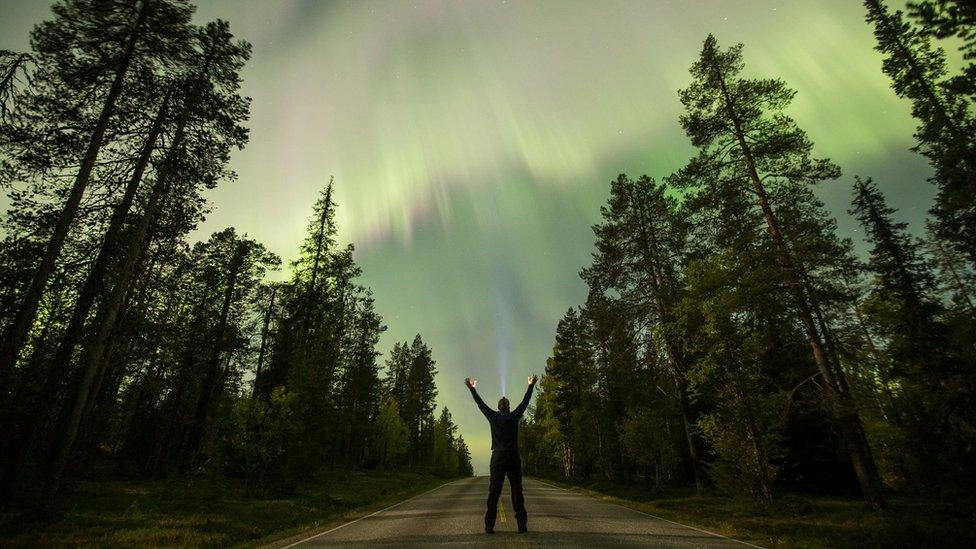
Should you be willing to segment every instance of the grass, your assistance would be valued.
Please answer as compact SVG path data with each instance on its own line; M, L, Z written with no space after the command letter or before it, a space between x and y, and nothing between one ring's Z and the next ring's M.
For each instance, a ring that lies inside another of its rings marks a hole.
M696 496L692 490L664 491L656 496L638 485L624 485L600 481L545 480L556 485L660 517L766 547L814 548L831 547L942 547L976 547L976 506L972 500L946 501L935 498L894 495L889 500L890 508L882 512L871 511L862 501L852 498L782 494L772 508L765 509L758 506L751 500L717 495Z
M329 482L322 481L306 484L293 496L276 499L245 498L241 481L222 477L185 477L153 481L140 481L112 479L72 483L52 511L43 516L10 509L0 510L0 547L76 546L253 546L267 544L309 530L347 521L444 483L447 479L416 472L372 471L336 471Z
M0 547L75 546L254 546L272 543L304 532L340 524L444 483L445 479L418 472L374 471L336 471L329 481L307 483L293 496L277 499L246 499L240 481L223 477L182 477L152 481L108 479L70 484L52 514L41 516L9 509L0 509ZM699 497L686 490L667 490L654 495L639 485L624 485L600 481L546 480L559 486L654 515L767 547L976 547L976 508L971 500L946 501L935 498L892 496L889 510L873 513L858 499L784 494L771 509L759 508L751 500L715 495Z

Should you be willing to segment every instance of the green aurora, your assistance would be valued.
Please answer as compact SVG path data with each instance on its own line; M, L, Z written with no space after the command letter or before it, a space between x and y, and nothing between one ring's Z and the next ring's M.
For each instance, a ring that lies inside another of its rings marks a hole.
M744 41L748 74L781 77L799 92L791 113L816 143L816 155L830 157L844 168L844 177L821 188L819 195L838 218L841 234L860 239L847 211L853 175L873 176L914 230L920 229L933 194L924 160L909 151L914 125L907 104L892 93L858 1L698 0L541 2L491 1L344 2L269 0L200 0L198 19L227 18L236 35L253 43L254 55L244 72L244 92L253 98L250 144L231 161L240 177L211 193L214 210L196 236L234 225L288 260L296 255L315 196L332 174L336 177L341 237L355 244L365 284L372 287L388 327L381 349L419 333L432 345L439 369L439 403L450 408L472 450L476 470L486 470L488 431L461 382L467 376L477 377L487 401L502 391L519 394L527 374L543 372L557 322L566 309L584 301L586 289L576 272L589 262L593 239L590 230L608 193L608 181L621 172L665 177L691 156L691 147L677 123L680 107L676 92L689 81L687 70L710 31L725 45ZM0 48L25 49L28 29L48 15L49 0L0 0Z

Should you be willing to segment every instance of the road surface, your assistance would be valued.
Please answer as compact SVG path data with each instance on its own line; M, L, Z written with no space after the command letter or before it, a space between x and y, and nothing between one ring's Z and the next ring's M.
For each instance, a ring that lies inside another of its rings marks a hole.
M483 514L488 490L488 477L472 477L451 482L373 514L328 530L300 537L287 547L425 547L435 545L455 545L469 547L662 547L744 548L751 545L555 487L534 479L526 479L524 485L529 533L517 534L507 482L501 499L497 525L493 535L484 534Z

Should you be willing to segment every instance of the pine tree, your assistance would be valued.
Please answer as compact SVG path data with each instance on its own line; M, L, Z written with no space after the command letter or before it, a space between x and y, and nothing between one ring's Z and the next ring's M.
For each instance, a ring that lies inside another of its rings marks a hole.
M391 350L385 363L387 371L387 375L384 381L384 391L389 397L394 399L398 402L403 402L407 397L407 378L410 361L410 350L409 343L405 342L395 342Z
M240 72L250 53L249 44L235 40L224 20L193 27L188 0L57 0L53 19L34 30L31 53L0 52L0 184L10 195L8 213L0 219L0 327L6 334L0 356L0 431L4 493L44 486L48 503L71 471L83 472L95 455L121 459L151 474L199 469L243 475L247 495L286 492L322 465L395 466L407 461L452 475L471 470L470 455L447 411L434 420L436 366L423 339L398 346L405 358L390 384L379 381L376 344L384 328L369 290L356 283L360 273L352 246L339 247L331 180L318 201L290 281L274 285L261 280L278 260L258 243L229 228L191 246L186 239L210 209L204 192L236 175L227 167L231 151L246 144L249 99L240 96ZM402 420L398 398L411 407L412 432Z
M240 310L258 280L262 278L266 269L275 266L279 260L256 241L238 237L232 228L213 235L207 243L200 244L195 252L199 279L206 284L210 304L218 304L211 317L216 317L208 328L208 344L190 351L208 354L206 358L198 356L193 362L200 364L199 373L193 372L200 384L182 452L184 461L188 464L199 452L206 429L212 418L213 402L222 391L222 386L227 375L225 356L229 334L234 330L232 324L241 320ZM83 381L69 404L70 413L62 423L45 490L46 498L53 497L59 487L69 460L92 393L92 385L99 369L90 367L85 370Z
M25 52L15 52L8 50L0 50L0 150L8 151L0 160L0 188L5 188L19 178L21 163L15 154L9 154L17 149L18 142L22 141L24 132L25 96L29 95L35 67L32 54ZM0 310L1 318L6 318L4 311Z
M116 387L120 369L109 360L116 349L131 349L131 340L116 346L120 332L117 322L127 304L146 300L135 296L133 288L149 289L138 277L154 262L148 251L153 244L165 248L191 231L201 216L204 200L200 192L225 174L229 148L242 145L247 133L238 125L246 115L247 101L237 94L238 73L248 55L248 45L234 42L225 22L215 22L200 28L186 28L178 47L169 36L155 45L167 53L164 75L157 77L141 59L116 107L126 117L112 126L113 131L129 133L128 143L113 137L110 153L123 156L105 164L131 168L128 181L101 228L88 214L77 217L82 225L64 250L90 245L95 259L87 273L82 270L76 284L80 289L73 302L73 313L60 338L52 342L38 340L37 348L57 345L57 350L47 358L39 387L21 386L20 410L31 415L24 442L17 450L20 462L48 439L60 440L58 455L74 445L67 442L76 419L80 429L95 406L105 378L110 380L108 387ZM70 370L84 324L90 320L92 337L79 356L78 367ZM51 434L47 418L58 413L57 397L65 389L67 400ZM156 116L147 120L138 111L156 103ZM93 182L112 174L100 172L91 176ZM74 277L61 276L61 283L75 284ZM140 184L144 178L152 178L149 190ZM124 156L127 146L134 146L133 157ZM162 54L157 50L148 55L151 60ZM97 297L100 306L92 316ZM157 146L167 136L166 147ZM12 217L16 224L26 217ZM31 197L22 202L30 208Z
M33 31L32 42L39 68L36 77L48 94L66 93L70 98L72 90L103 88L105 96L87 141L85 153L42 256L13 318L5 330L0 352L0 394L6 393L10 374L20 356L36 316L38 308L84 194L131 69L135 65L148 66L165 61L187 38L190 9L183 0L142 0L138 2L103 2L91 0L66 0L54 6L55 19L41 24Z
M276 284L267 284L261 286L258 291L260 302L258 307L262 309L262 327L260 336L259 353L256 365L253 385L251 395L253 399L257 397L259 388L263 382L262 373L267 356L272 352L269 348L272 325L271 327L272 320L277 316L278 309L275 301L280 285Z
M628 409L637 405L642 395L633 382L640 378L639 351L636 341L636 322L630 314L630 306L622 300L608 297L603 289L595 288L590 291L585 308L586 317L590 320L590 338L594 348L596 372L595 395L600 402L597 428L598 446L597 452L602 470L611 480L622 480L631 474L624 461L623 446L619 434L619 427L623 422Z
M203 377L183 455L184 468L193 465L201 449L206 431L212 422L214 402L222 391L227 375L226 356L231 346L228 340L234 331L235 320L239 323L244 313L233 309L243 309L249 295L263 277L266 270L277 266L279 259L266 250L263 245L246 237L237 237L232 228L213 235L208 243L215 248L208 253L217 255L213 260L221 267L221 293L219 314L212 332L211 347L203 367Z
M720 250L692 261L687 267L688 286L676 313L681 318L679 325L687 340L687 348L697 357L688 373L691 389L705 406L697 426L717 457L711 468L711 475L720 487L747 491L758 501L768 505L773 501L777 469L774 463L781 457L782 449L777 445L785 423L783 397L776 387L792 380L794 369L789 363L793 356L778 356L784 347L776 340L783 336L775 329L789 318L781 303L780 277L775 276L777 264L760 246L752 246ZM795 340L785 348L795 348L803 343Z
M144 146L122 197L114 207L110 222L97 255L78 293L71 318L56 352L51 362L52 366L48 376L49 380L60 380L71 359L80 337L83 326L98 295L104 293L105 279L110 261L120 247L123 225L128 215L161 133L168 113L170 96L168 91L149 130Z
M920 2L909 2L909 13L921 27L923 33L927 36L933 36L939 39L958 38L962 43L959 48L968 64L960 74L951 78L949 83L953 92L970 96L969 102L976 102L976 49L976 5L964 0L924 0Z
M385 400L396 402L400 417L407 429L409 445L408 460L410 464L416 466L429 464L433 458L435 420L433 413L436 406L437 389L434 379L437 372L436 365L430 349L418 333L412 343L404 342L396 342L386 361L387 375L383 383L383 391Z
M873 507L883 507L881 484L857 410L835 356L831 353L818 312L821 308L811 287L804 263L797 258L786 236L791 220L781 218L774 209L773 199L803 185L836 178L840 171L827 160L811 158L812 142L783 111L795 94L780 80L744 79L739 75L743 69L741 44L721 52L714 37L708 36L700 57L691 68L693 82L679 93L685 112L681 117L682 126L699 153L676 179L704 194L730 189L737 195L753 197L760 212L779 266L789 285L792 303L824 385L827 403L842 433L865 498Z
M610 197L606 206L601 207L603 222L593 227L597 240L593 266L583 271L582 275L592 286L605 286L619 292L625 307L633 314L638 324L659 327L646 332L661 341L674 380L697 490L700 494L704 488L704 475L700 461L699 445L693 430L694 418L687 390L686 370L688 360L675 333L667 328L672 319L672 311L681 294L680 274L687 244L687 229L674 198L666 195L666 188L645 175L634 181L621 174L611 185Z
M8 50L0 50L0 128L6 130L16 119L19 108L19 97L25 87L30 81L30 67L32 63L32 56L25 52L15 52Z
M169 192L179 190L180 201L193 203L192 194L199 192L199 187L210 185L212 175L223 173L230 147L243 145L241 129L237 124L246 116L246 102L237 94L238 74L249 53L249 44L234 42L225 22L215 22L195 31L197 52L186 57L191 64L173 131L173 140L157 174L144 210L123 252L123 259L112 289L103 305L95 337L82 358L82 378L69 407L72 411L54 454L50 485L55 491L73 446L73 440L81 420L81 411L88 407L91 384L105 367L106 350L136 269L145 256L151 227L158 222L158 211ZM61 350L63 357L68 357L77 335L67 331ZM110 226L105 242L106 254L113 254L117 237ZM124 196L116 212L120 219L128 213L128 205ZM188 147L195 147L194 154L209 155L201 158L186 154ZM131 181L135 185L142 174L135 173ZM100 278L103 274L93 268L92 276ZM148 146L141 161L152 153ZM193 137L187 138L187 129L194 132ZM198 413L206 414L205 407ZM83 306L91 305L80 301Z

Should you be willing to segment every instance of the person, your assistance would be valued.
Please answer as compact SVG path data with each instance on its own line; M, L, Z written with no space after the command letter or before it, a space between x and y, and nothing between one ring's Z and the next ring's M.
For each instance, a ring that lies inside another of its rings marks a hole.
M509 479L513 507L519 533L527 533L527 518L522 487L521 459L518 446L518 429L520 420L528 405L535 385L538 379L536 375L528 377L528 387L522 401L512 412L508 399L503 396L499 401L497 412L487 406L476 391L477 380L466 378L465 382L479 408L489 422L492 440L490 466L490 475L489 492L485 517L485 533L490 534L494 533L497 507L505 477Z

